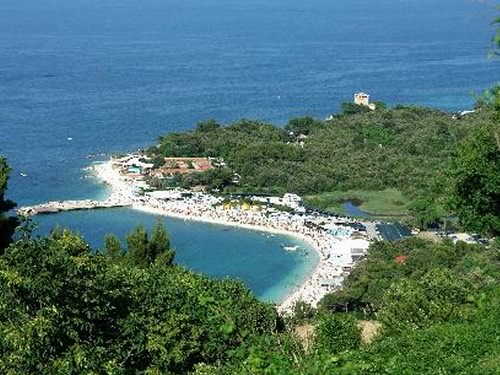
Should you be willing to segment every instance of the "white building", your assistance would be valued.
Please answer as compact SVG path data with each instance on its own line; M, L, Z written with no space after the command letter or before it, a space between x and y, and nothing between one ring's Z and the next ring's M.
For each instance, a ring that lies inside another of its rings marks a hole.
M305 210L302 206L302 198L295 194L286 193L283 197L270 197L254 196L250 198L252 201L270 204L280 206L285 206L297 211L301 212L305 212Z
M375 104L371 103L370 102L370 95L366 93L362 92L360 92L354 94L354 102L355 104L365 106L372 110L375 110L376 108Z

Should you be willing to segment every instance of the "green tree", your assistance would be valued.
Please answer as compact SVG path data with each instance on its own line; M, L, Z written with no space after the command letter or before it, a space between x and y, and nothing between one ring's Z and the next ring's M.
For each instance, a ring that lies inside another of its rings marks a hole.
M104 253L111 262L116 262L121 258L122 252L120 240L115 236L115 235L111 234L105 237L105 249Z
M202 132L213 132L218 130L222 127L221 126L218 122L212 119L204 121L198 123L196 129L197 131Z
M128 234L126 239L127 245L127 256L131 264L141 267L147 267L150 263L148 253L148 236L147 232L143 226L139 226Z
M293 306L292 314L293 318L293 324L302 324L310 321L314 318L316 314L316 310L309 304L303 301L297 301Z
M373 103L375 106L376 110L383 110L388 108L388 107L386 103L382 101L376 101Z
M9 200L5 199L5 193L6 195L8 181L11 170L5 158L0 157L0 254L2 254L4 249L8 246L11 241L16 227L18 226L19 222L17 218L7 216L7 213L11 210L16 207L15 203Z
M51 244L72 256L79 256L87 253L90 251L90 247L82 237L73 233L69 229L56 226L50 233L48 237L51 242Z
M360 329L355 318L349 315L341 314L330 314L326 313L320 318L315 330L315 339L314 346L317 351L324 351L330 354L335 354L350 350L356 349L360 346L361 340L361 334Z
M429 326L438 322L447 322L461 317L461 311L467 302L468 297L473 291L469 282L462 277L447 269L436 268L417 279L404 278L393 284L384 295L380 312L378 316L385 329L392 331L399 331L407 329L413 330Z
M289 120L288 124L284 127L287 132L293 132L296 137L301 134L306 135L312 132L316 128L321 127L324 123L320 121L308 116L309 117L296 118Z
M368 106L360 105L350 102L345 102L341 104L342 115L352 115L359 114L368 113L371 111Z
M157 261L149 267L143 268L121 262L113 264L92 250L81 237L66 230L59 229L47 238L25 238L12 244L0 258L0 373L9 375L20 374L187 374L198 364L214 365L225 361L231 353L239 347L250 332L263 336L272 335L276 330L278 319L273 307L257 300L242 284L229 280L216 281L175 266L167 266Z
M448 171L449 181L449 205L458 215L461 223L469 230L492 236L500 236L500 122L495 121L490 123L478 124L467 138L459 147L457 152L452 161ZM500 92L495 100L500 100Z
M149 263L153 263L156 259L160 258L162 263L166 265L170 265L173 261L175 256L175 252L170 248L170 241L166 230L164 226L161 222L158 222L153 230L152 234L147 247L148 257Z
M209 189L214 190L223 190L227 186L231 184L233 178L233 174L230 169L224 168L216 168L203 173L203 178L206 178Z
M420 229L424 230L428 228L435 227L437 226L440 220L440 216L437 209L433 199L429 197L421 198L415 200L409 205L408 209L414 218L419 228Z

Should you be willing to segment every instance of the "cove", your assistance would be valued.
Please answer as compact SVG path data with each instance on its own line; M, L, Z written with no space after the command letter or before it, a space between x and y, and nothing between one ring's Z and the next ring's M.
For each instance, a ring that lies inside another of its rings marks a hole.
M85 237L94 249L102 248L105 236L110 233L117 235L124 246L127 233L138 225L143 225L150 230L160 219L165 225L170 235L171 242L176 251L176 263L211 277L218 278L230 277L240 280L262 300L278 303L285 298L288 293L305 280L319 260L316 252L305 243L295 238L282 235L271 235L265 232L241 229L229 226L215 225L146 214L130 209L109 209L105 210L80 211L33 217L37 227L35 234L45 235L56 225L73 229ZM284 251L283 246L299 246L299 251Z

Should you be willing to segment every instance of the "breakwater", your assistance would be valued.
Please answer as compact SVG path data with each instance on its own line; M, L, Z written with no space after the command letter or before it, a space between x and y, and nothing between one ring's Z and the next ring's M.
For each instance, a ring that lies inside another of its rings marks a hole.
M87 200L54 201L32 206L22 207L17 210L17 214L24 216L30 216L46 214L53 214L66 211L88 210L97 209L109 208L128 207L132 205L132 201L124 201L108 200L100 201L87 199Z

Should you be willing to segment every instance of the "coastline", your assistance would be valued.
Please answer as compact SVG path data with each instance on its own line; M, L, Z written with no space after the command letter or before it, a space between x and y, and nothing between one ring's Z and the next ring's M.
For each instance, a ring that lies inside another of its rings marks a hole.
M122 176L113 166L113 159L110 160L94 166L97 179L110 186L110 195L106 201L119 202L132 202L131 208L149 214L165 216L186 220L200 222L268 233L284 235L297 239L308 245L318 256L318 261L309 273L305 277L301 285L291 289L285 294L285 298L277 304L278 311L282 314L290 313L296 302L303 301L315 306L329 290L323 287L322 283L328 276L335 281L335 285L339 286L343 278L343 274L340 270L342 264L347 262L346 255L350 255L350 249L343 243L342 239L333 236L317 235L309 229L303 229L294 223L282 223L270 225L259 225L252 223L244 222L243 212L231 212L227 215L220 212L215 212L216 217L212 217L215 211L211 207L195 206L195 209L182 207L180 208L172 204L162 204L156 200L149 201L137 195L138 189L135 182ZM337 252L337 261L333 260L330 256L330 252Z
M308 246L308 248L315 252L318 258L311 270L305 274L304 280L306 281L310 279L317 269L321 261L321 253L318 249L316 244L308 238L295 232L280 230L275 228L244 224L236 222L219 220L208 218L194 216L190 216L172 212L167 212L163 210L141 205L133 205L129 208L153 215L164 216L184 220L220 226L225 226L234 228L254 231L262 233L266 233L287 236L300 241ZM297 292L300 287L295 287L290 289L281 300L276 302L276 304L280 310L289 310L284 305L289 305L290 309L296 301L287 302L291 297L293 293Z

